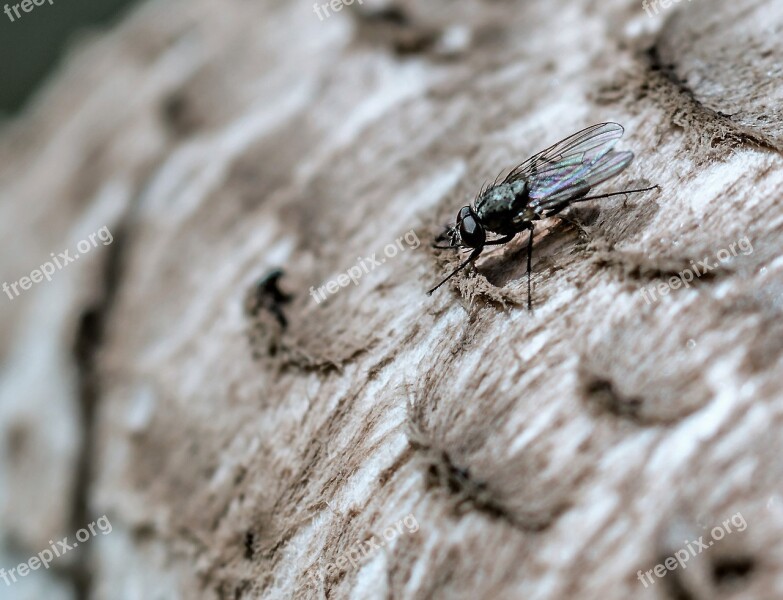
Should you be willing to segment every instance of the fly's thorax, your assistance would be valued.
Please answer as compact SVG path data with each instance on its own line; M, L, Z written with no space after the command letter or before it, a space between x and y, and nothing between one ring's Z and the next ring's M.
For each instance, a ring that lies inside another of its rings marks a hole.
M502 183L494 186L485 191L476 203L475 211L483 226L489 230L498 233L510 233L515 227L514 221L517 216L524 211L529 199L526 182L522 180L509 183Z

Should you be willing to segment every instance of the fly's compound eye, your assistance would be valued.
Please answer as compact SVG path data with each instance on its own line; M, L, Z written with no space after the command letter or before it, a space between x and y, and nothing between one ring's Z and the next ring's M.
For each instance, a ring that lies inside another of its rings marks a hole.
M484 229L478 221L474 213L469 210L461 209L459 216L459 231L461 242L468 247L477 248L484 245L486 239L486 235Z

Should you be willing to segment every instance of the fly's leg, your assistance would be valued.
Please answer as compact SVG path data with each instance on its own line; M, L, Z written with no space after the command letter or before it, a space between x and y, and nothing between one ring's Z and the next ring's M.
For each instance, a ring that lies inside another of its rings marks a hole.
M583 238L589 238L587 231L577 222L568 216L562 214L552 213L547 216L553 216L564 221L565 221L575 227Z
M456 243L455 236L455 229L447 225L443 232L439 234L431 245L431 247L439 249L459 249L460 245ZM448 240L448 245L442 245L437 243Z
M466 266L477 258L481 253L483 249L483 246L474 249L466 260L460 264L460 265L438 284L427 292L427 295L430 295Z
M502 245L507 243L511 241L515 237L516 233L510 234L496 240L490 241L486 241L484 245Z
M581 225L569 217L559 213L574 203L606 198L621 195L646 192L660 187L657 185L645 188L635 189L590 196L585 195L581 197L571 198L561 204L549 209L545 209L538 213L542 217L556 217L566 221L576 227L584 237L589 237L587 233ZM589 190L589 187L585 192L586 194Z
M532 311L531 277L532 267L532 254L533 242L534 228L531 222L529 226L529 235L527 249L527 266L528 300L528 310Z
M542 218L546 218L555 217L564 221L565 221L575 227L583 238L589 238L589 236L583 227L573 219L566 215L560 214L562 211L569 207L572 202L582 201L591 188L586 187L581 194L582 197L570 198L548 209L544 208L538 208L534 211Z
M627 190L610 193L592 196L587 196L576 199L571 202L581 202L591 200L599 199L621 195L626 194L639 193L649 191L661 187L657 185L653 186L639 189Z
M532 310L531 280L532 264L532 251L534 227L531 222L527 228L529 231L529 236L527 248L527 273L528 295L528 310ZM501 245L509 242L516 236L516 232L505 236L496 240L485 242L485 245Z

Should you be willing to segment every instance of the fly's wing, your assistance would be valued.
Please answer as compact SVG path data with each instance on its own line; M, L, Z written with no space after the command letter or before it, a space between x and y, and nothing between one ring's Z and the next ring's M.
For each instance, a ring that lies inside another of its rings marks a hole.
M572 135L533 156L517 167L504 179L503 184L523 179L528 182L531 197L541 197L559 192L583 169L590 166L611 150L615 143L622 137L624 130L622 126L616 123L601 123L587 128Z
M589 166L580 168L569 180L569 184L550 195L532 199L528 206L532 208L548 211L556 209L565 203L577 201L588 193L591 188L615 176L626 168L632 161L634 157L633 153L629 151L617 152L613 151L605 154Z

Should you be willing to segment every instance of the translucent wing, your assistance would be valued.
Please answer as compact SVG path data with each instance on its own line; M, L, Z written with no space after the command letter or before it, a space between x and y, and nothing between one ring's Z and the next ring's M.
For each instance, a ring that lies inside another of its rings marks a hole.
M633 153L629 151L617 152L613 151L605 154L590 165L581 167L573 175L568 178L568 185L549 195L532 199L529 205L532 208L538 208L544 210L552 210L565 203L577 200L588 193L591 188L617 175L631 163L634 157Z
M615 143L622 137L624 130L622 126L616 123L601 123L587 128L572 135L533 156L517 167L504 179L503 184L523 179L529 182L531 197L541 197L555 193L567 186L580 171L594 163L611 150Z

